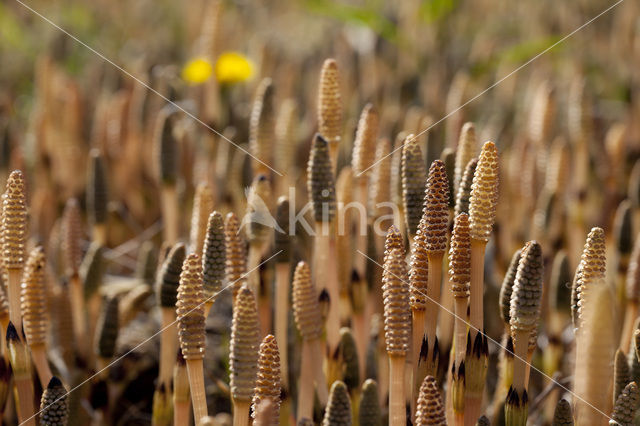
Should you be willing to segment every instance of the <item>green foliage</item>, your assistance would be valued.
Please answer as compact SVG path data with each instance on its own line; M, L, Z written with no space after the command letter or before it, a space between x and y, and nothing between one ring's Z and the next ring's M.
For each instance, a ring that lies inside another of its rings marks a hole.
M15 15L4 3L0 3L0 39L5 48L9 48L24 52L31 49L27 38L22 26L17 20Z
M564 48L564 44L553 45L559 41L560 37L556 35L530 40L525 40L498 51L485 61L474 64L472 68L472 75L480 75L494 70L501 64L513 64L515 69L516 66L521 66L544 52L544 56L550 56L559 52ZM552 45L554 47L549 49Z
M398 33L396 25L384 16L383 12L370 3L365 6L357 6L329 0L305 0L305 6L312 12L329 17L340 21L346 23L357 25L366 26L384 38L393 42L397 41Z
M424 0L421 5L419 12L420 16L425 22L432 23L437 22L445 18L457 8L459 1L457 0Z

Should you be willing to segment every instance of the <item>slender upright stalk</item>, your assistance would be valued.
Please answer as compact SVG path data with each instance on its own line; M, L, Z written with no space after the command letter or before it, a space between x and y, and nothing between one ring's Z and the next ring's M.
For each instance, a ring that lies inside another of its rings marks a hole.
M367 253L367 216L361 213L368 207L369 180L376 153L375 145L377 141L379 119L377 111L373 105L368 102L363 109L360 116L356 131L352 159L352 168L355 180L357 182L356 201L358 205L363 207L356 216L356 248L363 253ZM355 260L355 266L358 273L364 277L366 258L358 255Z
M296 160L299 124L298 111L295 99L290 98L285 100L279 105L275 127L276 143L274 163L276 170L280 170L284 172L284 176L275 176L275 188L277 196L284 196L289 194L290 190L295 188L296 175L295 171L297 167Z
M528 411L527 400L527 362L530 343L530 335L534 332L540 316L542 292L543 272L543 259L540 245L535 241L529 241L522 250L515 278L511 297L509 317L514 346L513 373L513 385L508 394L505 409L506 425L525 425Z
M203 364L202 360L196 360L192 359L186 361L188 375L191 392L192 403L194 412L194 419L196 420L196 424L200 424L202 418L208 415L204 383L204 379Z
M164 240L167 244L172 244L178 241L179 235L179 205L176 185L168 183L163 185L161 191L161 207L163 220Z
M336 209L336 203L335 182L331 164L328 143L320 134L316 134L310 154L307 168L308 172L307 189L312 203L316 234L314 239L313 270L314 282L326 288L331 301L326 323L328 353L334 353L339 342L340 317L339 312L339 287L335 258L331 253L335 253L335 237L334 220ZM327 361L327 371L333 371L332 359L330 356Z
M470 337L469 342L473 345L468 350L467 354L474 354L471 358L467 357L465 364L466 383L465 410L465 425L471 425L480 416L487 364L487 339L483 332L484 259L486 245L491 235L496 213L498 194L498 153L494 142L486 142L482 148L473 178L469 203L469 211L471 243L471 251L470 260L471 266L470 289Z
M447 245L447 239L449 208L449 188L445 165L441 160L435 160L430 167L425 191L423 212L414 241L414 252L422 251L422 257L426 251L428 270L426 295L422 295L425 311L424 324L421 328L418 323L416 328L425 330L424 336L418 336L414 330L414 338L425 339L426 345L426 354L419 353L426 364L419 375L417 365L413 366L416 373L414 380L414 391L417 395L418 387L423 383L424 375L437 376L438 363L440 354L436 334L438 313L440 309L440 301L443 261ZM414 346L413 350L414 356L419 346ZM422 249L415 247L419 244L424 245ZM412 398L412 406L415 407L415 398ZM417 319L414 315L414 324Z
M513 374L513 378L512 387L519 392L521 392L526 389L525 382L526 384L526 372L527 352L529 336L529 331L522 331L516 333L513 338L514 345Z
M503 322L505 329L502 340L502 346L507 349L501 350L498 367L499 373L498 385L494 394L492 403L494 412L503 412L501 408L504 404L509 391L513 383L513 341L511 333L510 319L511 299L513 292L513 286L521 256L521 249L518 249L513 255L501 285L499 296L500 316ZM497 413L494 418L499 415Z
M49 364L47 357L46 347L43 345L30 345L32 360L37 372L39 380L40 380L41 386L45 387L44 384L49 382L53 376Z
M405 383L405 365L406 357L401 355L389 355L389 426L405 424L406 420Z
M174 366L173 375L173 406L174 425L186 425L190 423L190 418L191 412L189 390L190 386L186 364L186 362L182 355L181 350L178 350L178 355L177 360Z
M172 424L173 416L173 410L174 408L172 398L172 392L167 393L167 387L164 383L160 382L159 383L154 391L151 422L152 426L168 426ZM187 402L188 400L188 394L187 396Z
M9 303L9 318L11 323L20 330L22 329L22 321L20 301L20 282L24 263L27 234L27 211L24 176L20 170L14 170L10 175L6 184L6 190L2 198L2 262L8 276L7 286Z
M102 156L99 150L93 149L90 153L90 157L91 161L89 169L87 189L87 208L88 214L92 228L92 240L106 247L107 242L108 198L107 180L105 168Z
M226 262L225 274L228 282L232 287L234 305L237 298L237 294L242 285L246 282L247 260L244 236L240 231L240 223L236 215L232 211L226 215L224 228L225 238Z
M170 245L175 244L179 237L179 209L177 187L179 157L178 146L173 133L173 123L169 113L162 112L157 115L154 132L154 139L155 151L157 159L157 167L159 182L161 186L161 206L164 229L164 242Z
M471 330L472 342L478 330L483 330L483 301L484 279L484 258L486 245L486 241L471 238L471 252L470 259L471 267L470 290L470 322L473 327Z
M316 283L325 283L325 287L328 292L331 301L339 301L339 291L336 280L332 280L330 276L330 268L328 267L330 254L330 243L331 238L328 234L327 227L321 222L316 222L316 235L314 239L313 274L313 281ZM340 318L339 315L339 304L334 302L330 304L326 322L326 338L329 349L329 353L332 353L331 348L336 348L339 341Z
M317 359L323 355L319 344L322 331L322 322L317 293L311 279L311 273L308 266L305 262L300 262L296 267L294 274L292 296L293 300L294 318L303 341L301 363L301 374L298 389L299 393L297 414L298 420L306 417L311 418L313 409L314 381L317 380L314 371L323 371ZM319 383L324 385L326 389L326 383Z
M34 391L31 376L32 366L28 347L25 341L25 335L19 336L11 321L8 327L6 339L9 349L9 358L13 373L15 383L18 417L20 424L32 425L35 426Z
M603 424L606 418L594 408L606 413L611 412L612 398L610 393L612 380L611 367L617 342L612 332L615 328L613 295L609 286L605 280L606 274L606 255L604 230L594 227L589 234L585 245L577 275L578 299L574 379L574 390L581 399L575 403L576 424Z
M431 357L432 367L428 369L428 374L434 376L437 372L437 356L439 356L436 332L437 321L438 313L440 308L439 304L441 291L440 291L442 276L442 271L443 253L434 253L429 256L429 270L428 293L430 298L427 302L425 321L426 336L429 343L429 356Z
M281 353L281 373L283 385L288 389L288 358L286 349L288 344L288 326L289 304L289 292L290 282L289 284L290 262L276 264L275 315L275 334L278 347L285 348Z
M226 247L223 216L219 212L215 211L209 215L207 224L206 235L203 246L202 253L202 262L204 286L203 286L205 298L205 318L208 317L209 312L218 294L222 289L226 272Z
M406 228L406 233L409 237L410 243L413 243L422 216L424 204L425 184L427 176L422 153L418 142L413 135L408 135L403 144L401 163L402 187L402 197Z
M486 142L483 146L476 168L471 188L469 211L471 232L471 258L470 321L473 328L471 335L473 342L478 331L483 331L483 300L484 278L484 254L487 242L490 238L495 217L498 194L498 155L496 145L492 142Z
M200 257L193 253L186 257L181 271L176 304L180 345L183 357L186 361L191 397L195 419L197 424L207 415L207 406L203 375L203 360L206 341L205 339L204 295L203 288L202 265Z
M248 424L249 411L256 381L259 345L260 341L256 299L252 291L244 285L239 291L234 307L232 323L230 347L230 384L233 407L233 421L235 426Z
M74 297L82 300L83 306L82 313L78 312L78 315L73 317L74 320L79 317L79 321L83 322L80 326L80 333L88 333L87 339L76 344L82 349L78 351L85 356L90 364L93 362L93 353L91 346L93 339L89 336L93 336L97 322L102 303L102 296L100 290L103 280L105 265L102 246L96 243L92 243L84 257L80 266L79 273L79 281L72 280L70 284L70 298L73 306ZM74 331L79 334L75 327L74 321Z
M75 274L70 279L69 285L72 315L76 342L78 342L78 349L84 356L88 356L88 346L89 342L87 340L89 331L88 330L87 318L86 314L87 310L85 306L84 289L79 275Z
M160 306L162 323L160 338L159 383L165 384L165 390L170 400L171 390L171 382L174 369L176 351L178 347L178 339L177 326L175 322L176 316L176 311L175 309L179 284L180 274L186 254L186 249L183 243L179 243L172 247L169 253L164 260L157 276L156 285L156 292L158 305Z
M640 300L640 238L636 238L627 271L626 280L626 306L622 332L620 347L624 352L628 351L630 346L634 329L634 324L639 312Z
M314 368L313 361L313 345L307 340L303 340L301 358L301 362L300 377L298 390L298 403L296 412L299 419L304 418L313 418L314 385L313 387L314 378L313 369Z
M465 387L465 376L466 372L464 363L467 347L467 333L466 317L470 288L470 234L468 215L464 212L455 217L449 255L449 280L454 301L455 322L454 327L453 359L451 373L451 398L455 424L459 426L464 424L464 417L465 403L464 399Z
M383 276L383 290L385 309L384 313L385 325L385 337L387 353L389 357L389 425L404 424L406 420L405 405L405 360L409 344L411 320L409 312L409 289L406 265L402 251L393 248L385 260Z
M354 270L352 274L351 293L351 306L352 310L351 319L351 326L357 351L359 370L359 375L364 376L364 370L365 358L369 336L370 318L367 324L367 314L371 312L366 310L367 304L368 292L367 283ZM357 404L353 411L357 412Z
M410 294L410 300L412 315L412 325L411 356L413 383L411 398L411 407L412 413L415 413L415 406L423 373L418 371L422 346L425 333L425 311L427 303L429 272L428 254L426 244L426 221L421 220L411 248L412 252L411 258L409 275L411 296ZM426 363L422 369L426 375ZM427 345L429 341L424 341Z
M52 376L46 353L46 346L49 329L47 298L44 277L46 260L42 246L37 246L30 253L25 268L21 297L24 331L31 350L32 359L34 363L43 389L47 386Z
M254 178L247 197L247 210L243 220L248 221L242 225L245 226L246 236L249 243L248 262L247 267L249 271L248 283L257 296L260 283L260 272L258 267L270 235L272 224L268 222L271 218L269 205L271 202L271 192L270 183L265 175L259 175Z
M276 210L276 223L278 227L275 232L275 245L274 250L276 254L276 263L275 267L276 279L275 298L274 321L275 337L280 349L280 372L283 386L285 390L289 390L289 370L288 345L289 327L288 327L290 307L289 301L290 287L291 259L291 241L289 225L289 214L290 210L288 198L283 196L278 199Z

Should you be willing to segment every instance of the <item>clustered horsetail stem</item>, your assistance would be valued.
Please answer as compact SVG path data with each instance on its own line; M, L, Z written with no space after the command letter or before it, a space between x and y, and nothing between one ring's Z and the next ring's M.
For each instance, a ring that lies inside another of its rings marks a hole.
M409 275L410 291L410 302L412 309L425 310L427 302L426 298L429 268L428 270L428 257L427 240L426 236L427 232L427 225L426 216L423 215L414 238L414 242L411 254ZM387 241L392 245L391 247L403 250L402 241L402 237L393 225L387 236ZM399 242L393 242L399 237Z
M2 260L4 268L9 270L14 269L22 269L25 261L25 256L27 232L27 217L26 194L25 182L23 174L20 170L14 170L9 176L6 186L6 190L3 197L2 222Z
M288 199L283 196L278 199L275 217L278 228L280 229L275 232L274 241L275 261L281 263L287 263L291 258L291 243L292 245L290 234L291 233L289 216L290 212L290 204Z
M247 269L246 244L240 231L240 224L237 216L233 213L229 213L226 217L224 230L225 236L226 258L226 275L228 284L233 286L233 294L237 294L238 290L245 280Z
M432 425L442 425L446 424L444 403L443 403L440 391L436 379L432 376L426 376L421 384L417 403L415 419L415 424L423 426Z
M315 134L312 146L307 169L308 173L307 188L312 203L315 222L332 222L336 211L336 203L335 184L329 151L328 142L319 134Z
M249 126L250 132L249 144L251 153L258 159L266 164L270 164L275 143L275 119L276 121L274 101L275 91L271 78L265 78L259 84L251 113ZM257 170L262 170L265 166L260 163L256 164Z
M279 424L280 402L281 387L280 382L280 360L279 351L275 337L267 334L260 345L259 351L257 376L254 395L253 396L253 414L254 418L258 407L263 400L270 400L272 403L273 419L273 425Z
M109 359L115 356L117 340L119 332L119 301L117 297L111 297L103 305L102 311L96 327L96 334L97 338L96 345L96 352L101 358Z
M521 256L522 250L518 249L512 257L506 273L502 283L499 296L500 314L503 321L506 325L510 323L510 309L514 282L516 277L517 271Z
M252 291L248 287L244 286L239 290L234 308L231 331L230 352L229 358L230 364L230 385L231 393L234 399L250 402L253 395L256 381L259 346L259 337L258 316L256 308L256 301Z
M88 298L97 292L102 284L103 276L106 266L104 256L104 249L101 245L94 242L90 246L82 261L79 271L80 278L84 285L84 292L85 298Z
M410 337L411 319L409 307L409 289L407 283L407 271L403 254L399 249L393 249L389 254L384 264L383 279L384 325L386 346L388 354L405 356L408 350Z
M559 400L556 406L554 413L552 425L556 426L573 426L574 423L572 409L570 403L564 398Z
M483 146L478 160L471 187L471 194L469 204L469 210L472 238L482 241L488 241L490 237L495 219L498 194L498 154L496 146L493 142L486 142Z
M352 157L352 167L354 174L358 177L362 174L367 173L374 163L376 150L375 145L377 141L379 121L378 113L374 106L369 103L364 107L359 120L356 132Z
M522 251L513 285L510 306L509 317L512 333L519 331L526 331L530 332L536 327L540 315L542 291L543 269L543 261L541 247L536 241L530 241L525 246Z
M391 225L388 230L386 236L384 246L384 257L385 261L388 256L394 249L399 250L404 256L405 249L403 237L399 230L395 225Z
M390 157L392 150L391 140L384 138L378 142L376 149L374 168L372 179L371 192L370 198L374 215L378 216L382 208L380 207L381 203L390 202L392 198L391 193L391 159Z
M301 262L296 266L293 281L292 297L294 317L297 326L302 338L310 340L319 338L322 332L322 322L317 292L311 280L311 274L310 269L306 262Z
M204 299L202 269L200 258L197 254L192 253L185 258L180 276L177 295L176 308L178 323L178 334L182 356L186 360L203 358L206 344L205 337Z
M21 305L24 329L29 345L46 344L49 330L48 311L48 303L46 291L45 276L45 257L44 250L40 245L30 251L25 268L21 294Z
M61 426L65 426L67 423L69 414L68 397L68 393L59 378L55 377L52 377L42 395L40 406L40 421L42 425Z
M422 216L426 175L426 170L421 150L416 139L413 135L409 135L405 140L402 150L401 170L402 180L402 196L408 233L412 236L416 234L419 223Z
M447 175L444 163L440 160L435 160L430 167L425 191L423 215L421 219L421 224L424 219L424 228L426 248L429 253L437 252L441 253L446 252L449 210L448 208L449 198L449 191Z
M352 415L351 408L351 404L347 388L344 382L338 380L333 383L330 390L329 399L322 424L324 426L346 426L351 425Z
M374 426L380 424L381 418L380 405L378 399L378 387L376 382L372 379L366 379L362 386L362 395L358 412L359 416L359 421L361 426Z
M318 101L318 126L320 134L331 144L335 144L339 143L342 133L342 112L343 108L339 80L339 71L337 63L334 59L326 59L322 67L319 86Z
M203 286L205 297L209 302L222 288L226 274L226 251L224 221L222 214L214 210L208 217L206 235L203 247L202 267L203 273Z
M472 158L466 166L456 194L455 213L456 216L461 213L465 213L469 214L469 209L471 194L471 189L473 177L477 166L478 160L477 158Z
M164 260L158 272L156 279L156 293L158 300L160 306L166 308L172 308L176 307L178 289L180 282L180 275L182 271L182 266L186 256L186 249L184 243L178 243L173 246Z
M574 317L574 324L578 326L582 315L582 305L590 286L596 285L597 281L604 278L606 266L605 251L605 236L602 228L595 227L591 229L587 237L579 265L574 280L574 284L572 290L572 314Z
M616 424L621 424L625 425L634 423L638 406L640 402L640 392L636 383L634 382L629 382L616 400L612 416L612 421Z
M468 298L470 293L470 230L468 214L462 213L456 216L451 240L449 256L449 275L452 286L452 290L454 298Z
M454 180L454 186L457 191L460 188L464 173L469 163L475 156L477 148L477 143L475 127L473 123L468 122L464 124L461 130L455 157Z
M157 169L160 182L165 185L175 184L177 180L179 162L178 149L178 145L173 132L173 117L167 112L163 112L158 115L156 120L154 137L157 160Z

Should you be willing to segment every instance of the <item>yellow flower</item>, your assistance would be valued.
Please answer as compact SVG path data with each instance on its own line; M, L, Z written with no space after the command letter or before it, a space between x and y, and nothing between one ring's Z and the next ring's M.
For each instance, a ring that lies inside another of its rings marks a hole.
M183 67L182 74L182 78L186 81L191 84L198 84L206 82L211 76L213 72L213 67L211 63L207 59L200 57L191 60Z
M236 83L244 81L252 77L253 73L253 64L247 57L237 52L223 52L218 58L215 67L215 73L217 80L221 83Z

